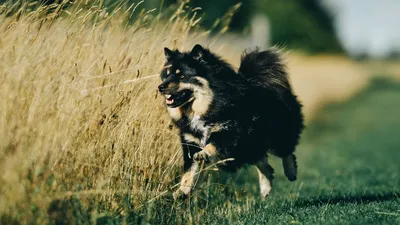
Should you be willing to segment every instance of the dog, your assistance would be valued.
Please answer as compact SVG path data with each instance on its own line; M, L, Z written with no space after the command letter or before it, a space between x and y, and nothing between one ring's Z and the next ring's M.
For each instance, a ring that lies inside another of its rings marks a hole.
M285 67L278 52L274 50L261 51L257 49L242 54L240 67L236 73L231 65L207 49L198 44L189 52L181 52L177 50L164 49L166 61L160 75L162 82L158 87L159 92L165 96L165 105L171 119L180 132L183 154L183 173L179 189L173 194L174 198L189 196L195 186L202 165L215 165L219 168L229 171L235 171L245 165L255 165L258 171L261 197L266 198L272 189L273 169L268 162L268 153L281 158L286 177L291 181L295 181L297 177L297 164L294 152L304 126L303 120L302 107L291 87Z

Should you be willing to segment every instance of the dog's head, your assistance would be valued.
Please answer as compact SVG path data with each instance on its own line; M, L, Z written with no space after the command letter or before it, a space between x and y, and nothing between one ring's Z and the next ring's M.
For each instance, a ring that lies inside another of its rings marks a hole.
M204 49L199 45L195 45L191 52L187 53L182 53L177 50L171 50L167 48L164 48L165 58L166 56L166 62L161 73L161 78L162 82L158 87L160 93L164 95L166 99L166 106L173 108L178 107L195 100L198 96L206 94L204 90L208 89L208 82L206 78L206 74L202 68L203 58L203 54L207 53L208 51Z

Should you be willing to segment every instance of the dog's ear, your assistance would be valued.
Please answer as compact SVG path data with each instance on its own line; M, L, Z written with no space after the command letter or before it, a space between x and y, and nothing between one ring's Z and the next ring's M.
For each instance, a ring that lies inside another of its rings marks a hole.
M205 50L200 44L196 44L191 51L190 54L194 59L198 60L202 59L204 54Z
M167 61L171 59L173 54L173 52L169 49L165 47L164 50L165 57L167 60Z

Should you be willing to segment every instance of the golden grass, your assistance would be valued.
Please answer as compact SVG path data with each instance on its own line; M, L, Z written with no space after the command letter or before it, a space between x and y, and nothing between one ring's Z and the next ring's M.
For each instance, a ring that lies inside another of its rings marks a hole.
M104 10L94 4L70 8L62 14L46 14L44 7L31 12L22 12L10 17L1 15L0 20L0 111L0 191L0 214L9 214L25 222L31 215L32 205L45 213L51 201L74 195L84 196L91 195L106 203L113 203L115 194L126 193L132 194L132 206L137 207L166 190L175 176L180 158L179 145L177 135L171 128L160 97L156 91L159 71L163 63L162 46L181 47L197 20L188 17L188 10L182 6L168 21L162 23L144 10L134 24L127 25L128 10L116 9L119 13L107 15ZM111 207L119 208L116 204L110 204ZM81 10L83 6L90 9Z
M24 222L40 215L45 222L47 215L34 212L46 212L52 201L75 196L83 201L89 197L97 204L101 202L103 209L123 214L121 194L130 194L129 204L135 209L142 207L147 202L167 192L176 183L181 161L181 155L178 137L163 107L163 99L157 94L158 74L164 60L162 47L181 48L203 39L206 35L190 31L197 22L196 17L188 17L189 10L182 5L169 19L162 22L150 12L142 11L135 23L128 25L126 21L131 14L121 6L108 14L96 4L86 5L81 3L65 11L55 6L56 13L47 13L43 7L31 12L20 12L8 17L0 14L0 165L0 215L8 215ZM311 117L317 107L328 100L348 97L366 83L366 78L362 78L363 71L356 64L345 59L310 59L288 54L289 66L294 87L304 104L307 118ZM240 52L230 51L229 47L213 46L222 56L235 57L235 66Z

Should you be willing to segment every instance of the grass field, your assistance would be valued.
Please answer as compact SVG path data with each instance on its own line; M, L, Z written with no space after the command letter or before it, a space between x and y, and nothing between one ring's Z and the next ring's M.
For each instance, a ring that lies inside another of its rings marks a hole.
M277 176L273 193L263 202L258 197L258 183L254 168L248 168L235 175L211 173L203 187L187 201L172 201L171 194L179 179L181 159L178 137L163 107L163 99L157 94L158 74L163 62L162 47L180 48L205 39L208 33L194 30L198 21L194 13L197 9L181 7L169 17L141 9L139 5L121 5L112 12L106 12L96 1L87 3L79 1L67 9L50 5L50 10L42 8L32 11L22 8L14 14L7 15L7 7L0 6L0 154L0 224L45 224L49 222L59 224L181 224L200 223L219 224L340 223L399 223L399 153L400 142L398 134L400 108L396 105L400 96L399 83L377 79L364 91L359 91L366 85L370 75L361 70L360 65L342 57L340 60L303 58L290 65L294 88L305 104L308 126L298 150L300 172L298 182L290 183L284 179L279 162L273 162ZM213 46L222 56L238 56L239 52L230 52L228 47ZM138 19L130 24L126 22L132 8L138 9ZM338 101L337 105L324 106L327 102Z
M70 213L59 215L77 219L73 222L89 222L94 219L99 224L148 224L258 224L400 224L400 166L398 162L400 157L399 118L400 108L393 105L400 97L400 84L389 80L376 78L365 91L343 103L329 105L320 111L304 133L302 142L298 149L299 173L298 181L291 183L284 177L280 164L275 159L272 164L276 169L276 179L272 194L265 200L258 199L258 186L255 168L244 169L238 174L221 173L223 174L210 173L208 181L189 199L184 201L173 201L168 193L135 209L129 202L129 195L120 195L127 200L118 213L105 210L101 215L91 215L77 198L54 203L54 210L64 210Z
M165 199L149 205L152 209L148 218L150 223L161 221L172 224L188 222L210 224L400 224L400 139L398 135L400 123L399 117L400 108L394 105L400 97L400 83L382 79L375 79L365 91L344 103L330 105L319 112L304 134L302 143L298 150L300 174L297 182L291 184L286 180L278 163L274 163L277 173L276 184L271 195L264 201L258 199L257 178L254 168L247 169L229 179L229 174L225 174L222 179L212 179L223 185L211 184L211 188L199 192L192 199L185 202L175 203Z

